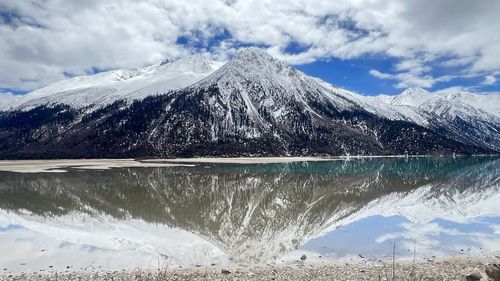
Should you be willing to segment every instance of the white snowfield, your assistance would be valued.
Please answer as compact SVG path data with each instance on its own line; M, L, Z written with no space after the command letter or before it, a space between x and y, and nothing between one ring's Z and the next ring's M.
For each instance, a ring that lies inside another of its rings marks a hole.
M27 110L40 105L66 104L79 109L84 108L91 111L119 100L133 101L142 99L148 96L164 94L172 90L176 90L192 86L203 87L217 84L224 91L224 84L238 85L244 93L246 84L256 80L265 85L255 85L263 90L262 96L267 96L274 110L273 114L276 118L285 115L280 104L288 102L286 100L280 101L276 93L265 93L268 85L277 85L298 100L305 99L304 93L313 93L318 100L327 100L338 108L347 109L357 105L376 115L393 120L404 120L427 126L431 120L438 118L449 120L458 117L467 120L472 118L500 125L500 95L496 94L483 95L458 90L454 92L440 93L431 93L419 88L411 88L395 96L382 95L376 96L364 96L339 88L317 78L311 77L273 58L259 48L248 48L235 56L235 58L226 63L212 60L208 56L200 55L188 56L172 62L166 61L141 69L131 69L113 70L92 75L76 77L58 82L36 90L18 98L3 106L0 110ZM248 111L255 111L254 107L248 98L246 104ZM282 99L289 99L290 95L282 95ZM228 79L239 83L226 83Z
M96 109L119 100L125 100L130 101L142 99L148 96L164 94L171 90L181 89L194 83L207 76L225 63L211 60L208 56L200 55L194 55L179 59L173 62L165 61L145 68L128 70L114 70L91 75L77 77L57 82L24 95L4 106L1 110L27 110L40 105L66 104L76 108L84 108L89 107Z

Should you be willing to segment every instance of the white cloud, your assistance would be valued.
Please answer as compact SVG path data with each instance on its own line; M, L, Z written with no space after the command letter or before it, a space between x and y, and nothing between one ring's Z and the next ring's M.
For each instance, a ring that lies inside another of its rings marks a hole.
M492 27L500 26L500 17L496 14L500 8L500 2L493 0L477 2L465 0L451 0L435 1L427 0L397 1L369 0L348 1L296 0L284 1L254 0L196 0L192 1L170 0L129 1L125 0L91 1L33 1L3 0L0 9L17 16L9 18L0 15L0 87L30 89L64 78L64 72L81 74L93 67L104 69L142 66L155 62L164 57L177 57L193 52L208 51L220 58L226 58L235 52L242 44L261 44L268 47L270 53L291 63L299 64L332 57L347 59L373 54L396 58L397 85L433 85L439 81L428 74L437 59L443 66L460 66L468 73L488 75L500 70L500 34ZM291 42L303 48L297 54L284 52ZM176 43L179 36L185 36L194 44L185 46ZM221 36L226 38L215 45L211 42Z
M0 109L1 111L4 107L9 105L19 97L10 92L0 92Z
M449 67L456 67L468 65L472 63L477 60L477 57L471 56L473 57L469 57L455 58L447 60L441 63L440 62L440 66Z
M407 88L412 87L431 88L439 82L448 82L454 79L461 78L472 78L482 75L479 73L448 75L444 75L436 77L430 75L430 67L417 64L412 61L403 61L395 65L395 68L401 72L393 74L381 72L375 69L370 69L369 74L377 78L392 80L396 81L395 88ZM494 83L491 77L495 77L490 75L485 78L483 85L492 85L486 83Z
M418 73L413 73L413 71L406 72L402 72L395 74L383 73L377 70L373 69L368 72L373 76L382 79L394 80L398 82L394 86L397 88L405 88L414 87L429 88L433 86L439 80L427 75L421 75ZM442 77L439 79L448 79L448 77Z
M444 95L455 94L460 92L464 93L468 93L480 95L500 95L500 91L478 91L475 86L470 87L458 86L453 86L445 88L432 92L439 95Z
M497 80L495 76L491 75L487 75L484 80L483 83L485 85L491 85L495 84Z
M399 81L395 86L397 88L407 88L412 87L429 88L433 87L436 82L436 79L429 75L422 76L414 74L410 72L404 72L396 75L396 76Z
M383 79L394 79L395 77L394 75L380 72L380 71L373 69L372 68L369 72L372 76Z
M435 93L440 95L444 95L453 94L460 92L470 92L470 89L466 87L458 86L453 86L455 87L450 87L442 89L439 90L434 92Z

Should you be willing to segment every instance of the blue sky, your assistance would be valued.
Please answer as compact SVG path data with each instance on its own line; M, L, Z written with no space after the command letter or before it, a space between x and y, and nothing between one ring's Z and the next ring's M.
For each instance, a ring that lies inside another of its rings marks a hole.
M322 79L343 88L367 95L387 94L392 95L401 93L403 89L394 86L394 80L380 79L369 74L370 69L377 69L384 73L391 72L393 67L397 60L390 58L378 58L371 56L369 57L346 60L342 60L334 58L296 66L300 70L308 74ZM455 87L471 88L480 92L494 92L500 90L499 84L483 85L484 77L477 76L469 78L457 78L450 81L438 83L426 89L430 91L435 91ZM436 76L447 71L436 68L432 73Z
M3 0L0 5L0 93L21 94L69 77L113 69L143 67L168 58L173 59L196 53L206 53L218 60L226 60L243 48L250 46L262 47L270 54L295 66L307 74L321 78L338 86L364 94L397 94L409 87L421 87L431 91L451 89L475 92L500 92L500 32L499 1L491 0L480 1L452 0L433 1L429 0L387 1L377 0L339 1L305 0L254 0L196 0L192 1L162 0L129 1L123 0L96 1L16 0Z
M346 60L332 58L330 59L295 66L300 70L308 74L322 79L342 88L369 95L375 95L380 93L391 94L399 94L401 90L394 87L390 81L382 80L375 77L369 74L370 69L377 68L386 71L390 70L392 61L391 59L362 58Z

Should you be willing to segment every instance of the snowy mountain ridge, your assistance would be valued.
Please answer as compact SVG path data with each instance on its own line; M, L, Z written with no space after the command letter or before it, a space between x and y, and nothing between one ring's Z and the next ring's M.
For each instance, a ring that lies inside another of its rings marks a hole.
M472 93L458 90L454 92L444 93L440 92L432 93L420 88L408 88L399 95L394 96L382 95L376 96L376 98L387 104L402 107L406 106L415 108L432 110L440 104L447 103L460 107L469 108L473 108L477 111L481 111L481 114L488 114L500 118L500 95L496 94L491 94L485 95Z
M108 71L90 75L75 77L57 82L29 93L20 97L12 103L5 106L2 110L27 110L40 105L66 104L76 108L94 107L99 108L121 99L129 101L138 100L151 95L163 94L171 90L179 89L190 85L210 74L221 66L223 62L214 61L205 55L194 55L181 58L172 62L167 60L151 66L138 69L123 69Z
M397 119L405 117L415 121L419 118L415 116L415 112L422 108L432 109L435 104L441 102L458 102L482 111L500 118L500 95L494 94L484 95L461 91L442 93L431 93L421 88L409 88L398 95L379 95L374 97L361 95L334 86L318 78L309 76L268 55L263 51L255 47L251 47L237 54L234 59L227 63L211 60L208 55L194 55L181 58L171 62L166 60L151 66L138 69L121 69L108 71L90 75L75 77L57 82L31 92L20 98L0 110L7 110L24 109L39 105L63 103L78 107L84 107L101 102L108 103L121 98L131 100L143 98L149 95L161 94L167 91L179 89L193 85L203 85L214 79L226 69L237 68L246 70L236 75L247 77L246 80L252 81L250 75L264 77L271 83L279 79L283 82L281 87L289 87L291 80L287 81L286 76L300 76L305 84L315 82L322 86L322 91L333 93L348 100L357 102L370 109L374 113ZM248 69L254 66L261 66L261 68ZM213 73L213 77L206 77Z
M316 90L331 98L334 96L341 97L343 106L347 107L354 102L360 104L374 114L397 120L409 120L426 125L425 119L420 112L424 110L431 111L439 107L443 103L453 103L463 108L460 113L469 112L471 107L475 113L494 116L500 119L500 95L496 94L483 95L462 91L442 93L431 93L421 88L409 88L398 95L379 95L374 97L361 95L334 86L320 79L309 76L268 55L263 51L255 47L251 47L239 53L228 63L213 61L206 55L195 55L184 57L172 62L166 60L151 66L138 69L121 69L108 71L90 75L75 77L57 82L31 92L17 99L0 110L29 109L36 106L46 104L66 104L79 108L95 105L103 106L120 99L132 100L141 99L150 95L162 94L170 90L180 89L192 85L207 85L219 79L221 74L229 69L237 69L244 70L234 74L249 83L262 77L271 84L278 81L283 88L295 88L315 84ZM286 77L300 77L300 85L293 85L294 81ZM456 116L458 112L451 112Z
M191 56L172 62L166 61L138 70L118 70L65 80L27 94L9 106L9 110L0 113L0 129L5 132L3 150L13 157L18 157L21 148L26 150L26 157L40 157L34 142L43 142L48 156L55 154L66 157L137 157L212 156L216 154L238 156L247 155L348 155L487 153L500 151L500 119L497 105L482 106L495 102L497 97L479 97L471 93L447 94L431 94L421 89L409 89L399 96L363 96L343 89L303 73L257 48L247 48L225 63L212 61L208 56ZM22 124L31 132L27 134L17 124Z
M444 134L448 135L463 142L479 144L498 151L500 148L500 116L500 95L496 94L483 95L460 91L448 93L431 93L420 88L411 88L406 90L401 94L397 96L392 96L380 95L375 98L389 105L394 109L399 111L406 118L424 127L440 131Z
M417 107L431 100L441 99L451 101L461 101L470 105L484 108L485 111L493 115L500 116L500 105L491 101L500 99L499 95L491 93L492 94L477 94L461 89L453 89L445 91L430 92L421 88L415 87L413 88L408 88L398 95L378 95L377 98L382 100L386 103L394 105L404 105Z
M257 48L248 48L238 54L230 61L212 74L191 86L191 88L208 88L213 85L220 89L227 104L234 91L242 95L246 109L259 119L263 119L256 110L263 107L269 108L273 117L279 119L292 112L287 112L287 104L294 101L302 105L305 109L313 114L318 115L307 103L312 98L324 102L331 103L340 110L345 110L356 107L354 103L346 97L342 96L331 90L331 86L318 83L318 79L308 76L283 62L276 59Z

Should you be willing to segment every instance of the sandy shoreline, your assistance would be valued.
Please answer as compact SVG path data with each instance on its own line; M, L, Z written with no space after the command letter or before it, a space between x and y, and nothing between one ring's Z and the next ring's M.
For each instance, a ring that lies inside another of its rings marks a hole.
M237 265L227 267L209 266L194 268L174 268L155 270L133 269L114 270L98 269L88 269L57 271L49 269L45 271L26 273L15 275L0 274L0 280L388 280L465 280L468 275L474 274L482 276L483 280L487 280L488 274L500 261L498 257L485 258L452 258L436 262L424 261L415 262L411 261L396 261L393 271L392 262L388 261L347 263L311 263L303 262L287 265L276 265L270 264L249 266Z
M313 162L322 161L329 161L342 160L346 158L336 157L327 158L325 157L243 157L223 158L215 157L213 158L186 158L164 159L149 159L141 160L141 162L146 163L196 163L215 164L219 163L224 164L258 164L281 163L305 162L309 161Z
M177 163L142 162L134 159L82 159L80 160L0 160L0 171L9 172L30 173L53 172L51 173L60 172L66 172L68 168L73 168L81 170L102 170L114 168L148 167L161 167L184 166L192 166L194 165L189 165Z
M325 157L244 157L222 158L218 157L210 158L185 158L163 159L68 159L32 160L0 160L0 171L9 172L29 173L52 172L66 172L68 168L73 168L81 170L88 170L95 169L99 170L115 168L146 167L161 167L184 166L193 166L197 164L261 164L282 163L305 162L330 161L334 161L354 159L377 158L392 158L415 157L427 157L425 156L391 155L393 156L347 156Z
M296 157L261 157L257 158L245 157L240 158L188 158L166 159L146 159L142 160L128 159L80 159L42 160L0 160L0 171L9 172L29 173L52 172L66 172L68 168L72 168L82 170L99 170L115 168L148 167L162 167L185 166L194 166L195 164L212 163L239 164L253 164L276 163L286 163L310 161L330 161L339 160L343 158Z

